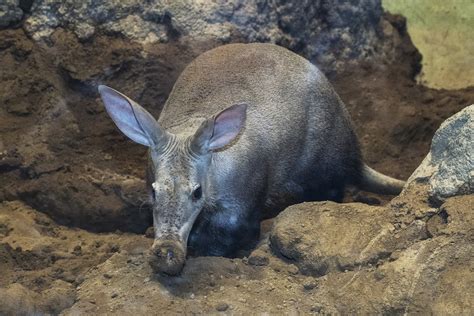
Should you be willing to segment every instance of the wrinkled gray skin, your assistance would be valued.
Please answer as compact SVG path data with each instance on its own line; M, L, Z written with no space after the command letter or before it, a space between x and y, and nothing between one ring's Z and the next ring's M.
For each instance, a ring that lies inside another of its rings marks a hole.
M362 163L359 145L346 109L322 73L308 61L284 48L269 44L233 44L219 47L201 55L186 68L177 81L162 112L158 122L138 104L111 88L100 86L99 90L108 112L121 131L136 142L150 147L148 182L152 191L155 236L150 263L155 271L175 275L182 270L188 249L196 254L232 256L237 250L254 246L259 234L259 221L265 213L279 211L292 204L307 200L342 200L346 185L356 185L374 192L398 194L404 183L380 174Z

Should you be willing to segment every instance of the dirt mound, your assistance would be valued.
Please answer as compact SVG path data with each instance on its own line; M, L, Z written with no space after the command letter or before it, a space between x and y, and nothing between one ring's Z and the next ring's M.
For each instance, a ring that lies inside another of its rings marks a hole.
M343 205L324 202L300 204L289 208L276 218L268 239L264 236L258 248L247 257L239 259L209 257L189 258L180 277L165 277L153 274L148 264L147 253L152 240L132 234L98 234L59 226L41 214L18 202L3 203L0 216L9 233L1 238L1 282L8 285L0 290L0 312L7 314L55 313L72 314L122 313L127 315L158 310L163 313L214 313L220 311L242 314L255 313L401 313L408 312L450 314L464 313L473 309L472 264L474 238L472 208L474 201L472 195L449 198L438 210L427 203L426 186L417 186L385 207L375 207L357 203ZM19 264L19 260L26 260L27 264Z
M6 287L0 288L0 314L21 314L30 315L34 313L49 313L56 314L73 304L76 299L76 287L83 282L86 272L106 260L115 253L125 250L132 251L144 251L150 246L151 242L143 237L137 235L117 234L95 234L78 229L73 229L60 226L44 214L32 209L23 203L18 201L0 203L0 220L2 227L0 234L0 283Z

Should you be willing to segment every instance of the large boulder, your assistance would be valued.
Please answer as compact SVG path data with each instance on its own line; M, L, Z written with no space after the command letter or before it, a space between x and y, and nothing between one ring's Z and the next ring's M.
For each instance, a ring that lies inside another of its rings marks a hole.
M429 185L428 195L433 203L439 203L452 196L474 194L474 105L471 105L451 117L444 122L436 132L433 138L430 152L409 179L406 186L407 191L415 184L420 183L425 183Z
M361 0L355 1L340 0L331 2L305 0L296 2L278 0L273 2L240 0L236 1L141 1L132 0L122 1L102 1L92 0L82 1L36 0L33 5L30 16L25 20L25 30L36 40L48 40L57 28L63 28L73 31L80 40L89 40L95 33L118 34L143 44L164 43L176 40L190 40L197 42L229 43L234 41L278 43L301 53L307 58L325 66L333 67L348 59L364 59L379 54L383 54L384 34L394 35L393 27L382 19L383 12L380 1ZM388 42L393 41L392 36L388 36Z
M427 238L426 224L422 221L416 220L402 229L396 227L394 213L383 207L375 207L362 204L339 204L331 202L319 202L315 203L305 203L289 207L276 218L270 237L271 245L275 253L296 264L302 273L317 276L321 276L336 271L354 270L364 266L376 264L381 260L388 258L394 251L402 249L415 241Z

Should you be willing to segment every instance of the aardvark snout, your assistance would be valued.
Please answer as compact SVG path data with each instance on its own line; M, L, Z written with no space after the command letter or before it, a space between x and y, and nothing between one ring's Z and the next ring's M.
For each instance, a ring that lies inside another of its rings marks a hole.
M155 273L164 273L170 275L175 275L179 274L182 270L185 263L186 254L184 248L180 242L175 240L155 240L155 241L152 247L149 261L150 265Z

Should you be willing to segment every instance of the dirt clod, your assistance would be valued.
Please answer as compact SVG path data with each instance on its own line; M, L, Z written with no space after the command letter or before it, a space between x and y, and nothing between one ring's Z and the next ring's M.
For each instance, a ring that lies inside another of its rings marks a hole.
M220 303L216 306L216 310L219 311L223 312L224 311L228 310L229 306L227 303Z

